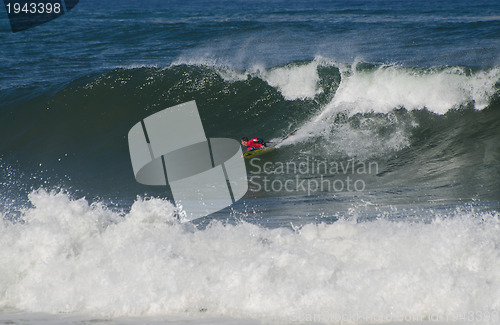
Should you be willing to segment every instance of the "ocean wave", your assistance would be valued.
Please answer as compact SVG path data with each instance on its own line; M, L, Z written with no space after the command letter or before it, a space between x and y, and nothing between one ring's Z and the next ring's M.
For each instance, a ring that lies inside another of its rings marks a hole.
M269 68L254 66L246 70L238 70L217 62L194 61L189 64L181 62L167 67L140 66L115 69L102 74L86 76L61 87L27 97L22 89L0 94L8 99L2 108L6 113L0 121L1 134L0 148L5 166L19 166L17 175L26 175L23 188L30 189L42 186L89 187L94 195L106 195L118 187L134 196L150 190L138 187L132 175L126 137L131 126L144 117L180 103L196 99L207 137L240 138L244 136L257 136L278 143L289 131L297 129L295 135L282 142L272 159L283 161L297 161L307 156L333 160L348 159L386 161L397 158L399 170L425 179L435 174L435 170L446 171L447 183L474 163L477 177L489 189L495 187L495 181L487 175L497 170L494 164L482 162L496 160L495 145L498 141L499 99L498 69L476 70L460 67L409 68L396 65L375 65L356 61L352 66L339 64L327 58L318 57L311 61L293 62L286 65ZM444 161L454 161L455 171L448 168L426 169L429 161L445 165ZM42 174L44 180L30 176ZM384 177L397 177L384 172Z
M339 67L342 79L331 100L321 107L321 111L302 124L294 137L284 142L283 145L287 145L310 141L310 139L321 138L334 145L325 145L348 156L364 159L397 151L410 146L413 132L419 125L419 120L410 114L403 114L399 111L411 112L421 110L440 115L460 109L472 108L478 110L482 110L489 106L498 94L500 77L500 69L496 68L484 71L474 71L461 67L437 67L426 69L407 68L395 65L372 65L356 61L352 66Z
M396 222L383 219L361 223L348 219L329 224L310 224L294 228L265 229L242 221L233 225L214 222L202 230L177 222L174 217L175 210L169 202L159 199L136 199L129 212L118 213L110 211L98 202L91 203L84 199L73 199L62 192L48 192L42 190L30 193L31 206L16 223L4 220L0 224L0 309L15 309L30 312L91 314L105 316L178 315L201 317L248 317L285 321L300 320L305 321L314 314L317 322L341 323L341 315L363 315L365 322L381 317L428 320L431 315L438 317L456 316L466 312L498 312L500 301L499 216L495 213L478 212L468 209L434 213L428 222Z

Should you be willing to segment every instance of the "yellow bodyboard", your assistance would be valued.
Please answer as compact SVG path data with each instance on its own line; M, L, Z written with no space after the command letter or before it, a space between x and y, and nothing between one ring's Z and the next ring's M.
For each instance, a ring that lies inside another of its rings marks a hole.
M248 158L247 159L255 157L272 151L276 149L275 147L263 147L265 148L248 151L243 154L244 158Z

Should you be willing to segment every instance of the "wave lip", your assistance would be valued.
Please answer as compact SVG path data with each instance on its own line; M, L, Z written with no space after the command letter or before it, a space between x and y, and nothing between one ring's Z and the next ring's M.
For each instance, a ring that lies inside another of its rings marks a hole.
M222 63L212 59L179 59L171 66L188 65L211 67L227 82L245 81L250 77L257 77L278 90L287 101L313 99L323 92L322 77L317 71L324 67L334 67L340 70L341 76L340 84L331 101L323 110L347 111L351 114L372 112L379 113L387 113L396 108L404 108L408 110L426 109L434 113L442 115L448 111L472 103L475 109L481 110L487 107L491 99L498 91L498 84L500 80L500 68L496 67L485 70L474 71L466 67L455 66L447 67L414 68L393 64L373 65L357 60L351 65L347 65L317 55L313 60L305 62L297 62L277 67L267 68L262 65L254 65L245 71L232 68L230 64Z
M318 74L318 62L315 60L304 65L294 66L288 66L261 71L259 75L264 80L271 86L277 88L286 100L307 99L313 99L318 94L322 92L322 90L318 85L320 78Z
M492 96L497 92L496 85L500 79L500 69L496 68L486 71L481 71L474 73L468 72L465 68L454 67L439 69L408 69L397 66L381 66L372 70L357 69L356 64L351 71L344 71L339 89L329 107L349 109L350 114L371 112L382 113L387 113L396 108L404 108L408 110L425 109L437 114L443 114L450 110L454 109L472 102L477 110L484 109L488 104Z

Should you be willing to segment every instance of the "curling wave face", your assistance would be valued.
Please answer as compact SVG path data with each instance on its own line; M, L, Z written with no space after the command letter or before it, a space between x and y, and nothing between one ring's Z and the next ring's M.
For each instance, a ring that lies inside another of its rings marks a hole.
M144 67L119 68L108 72L78 79L57 90L46 90L30 97L18 96L22 89L2 92L4 108L10 118L0 120L3 136L0 143L4 173L15 173L25 188L24 197L34 188L56 186L79 189L88 195L109 197L109 193L116 192L115 198L133 201L136 195L148 192L156 195L162 191L151 190L136 184L131 176L130 160L125 136L132 125L145 116L182 102L196 99L207 136L237 138L244 135L257 136L275 141L291 130L298 129L294 136L283 142L272 158L276 161L301 161L308 158L344 161L348 159L377 161L380 165L381 185L399 183L402 177L408 182L418 185L424 180L438 179L439 187L458 183L464 188L482 186L494 196L498 183L491 175L498 175L498 151L500 102L499 93L500 70L496 68L481 70L459 67L408 68L396 65L375 65L359 62L350 65L340 64L322 56L310 61L297 62L271 68L255 65L243 71L203 60L186 62L180 60L167 68ZM11 176L4 183L20 183ZM29 122L23 117L27 114L32 115Z

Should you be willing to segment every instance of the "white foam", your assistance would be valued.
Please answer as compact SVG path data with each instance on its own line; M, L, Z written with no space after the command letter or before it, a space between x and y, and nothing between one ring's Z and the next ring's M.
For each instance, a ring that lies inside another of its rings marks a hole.
M408 110L421 109L425 108L437 114L443 114L450 110L455 109L472 101L476 109L484 109L495 92L495 85L500 79L500 69L495 69L469 74L461 68L454 67L438 70L433 69L423 70L408 69L398 66L382 66L374 70L360 70L355 67L351 70L343 71L341 83L331 103L326 107L325 112L342 110L347 111L351 114L371 112L380 113L387 113L396 108L403 107Z
M320 56L316 56L313 61L303 64L294 64L268 69L261 65L255 65L249 70L248 74L262 79L281 93L286 100L298 100L313 99L324 90L319 86L320 78L318 72L318 67L323 66L343 66L331 60Z
M286 322L314 320L323 323L340 323L339 317L353 314L357 323L370 322L380 317L379 321L399 320L403 317L420 320L436 315L442 318L468 312L491 312L500 310L500 224L498 215L459 211L444 219L436 218L432 223L408 223L383 220L361 223L341 221L328 225L307 225L297 231L281 228L272 230L245 223L234 225L213 224L204 230L194 230L175 222L173 205L159 199L137 200L128 214L120 215L109 211L99 204L89 204L85 199L73 200L64 194L39 191L29 196L34 206L24 213L25 223L0 222L0 310L11 308L34 312L89 314L114 317L144 315L178 315L202 317L245 317Z
M307 99L313 99L318 94L322 92L322 89L317 85L320 79L317 70L318 66L318 62L315 60L303 65L291 65L283 67L274 68L269 70L260 70L259 76L269 84L269 85L278 89L286 100Z
M382 116L357 116L358 123L347 120L336 121L337 113L344 114L343 112L339 111L334 112L331 110L322 112L319 116L316 116L305 124L291 137L282 142L279 146L286 146L303 142L307 142L318 137L323 141L317 145L325 155L335 155L339 153L362 161L376 157L393 153L406 147L410 144L409 138L411 129L416 125L411 116L406 116L405 119L398 119L394 112L390 112ZM384 132L378 132L384 128Z

